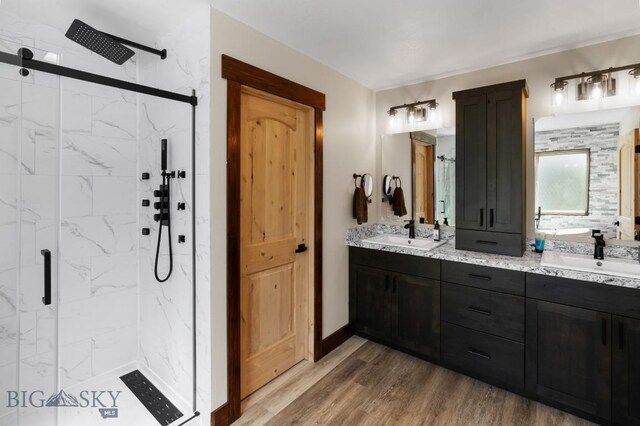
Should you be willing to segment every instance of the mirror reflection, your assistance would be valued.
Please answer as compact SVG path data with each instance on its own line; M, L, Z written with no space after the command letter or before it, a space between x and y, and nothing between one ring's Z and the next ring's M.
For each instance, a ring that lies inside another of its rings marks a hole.
M598 228L607 239L636 240L640 238L640 225L635 225L635 218L640 215L640 203L638 167L638 157L635 153L638 142L638 128L640 124L640 107L623 108L541 118L535 121L535 227L537 232L568 237L579 236L591 236L591 230Z
M436 219L440 225L455 226L455 138L454 129L443 129L402 133L384 136L382 140L382 176L388 175L398 177L403 189L407 214L402 216L395 216L393 206L393 197L385 197L382 210L383 219L389 221L415 219L417 223L434 224Z

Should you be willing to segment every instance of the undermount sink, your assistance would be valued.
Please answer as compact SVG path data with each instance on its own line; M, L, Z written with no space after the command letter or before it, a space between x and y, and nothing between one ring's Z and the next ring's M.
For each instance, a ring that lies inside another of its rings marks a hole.
M542 256L541 265L544 266L565 269L626 277L631 278L640 279L640 262L632 260L612 258L606 258L603 260L594 259L593 256L544 251Z
M390 234L383 234L377 236L364 239L361 241L367 243L382 244L399 247L430 251L446 243L446 241L434 241L430 239L418 238L411 239L407 237Z

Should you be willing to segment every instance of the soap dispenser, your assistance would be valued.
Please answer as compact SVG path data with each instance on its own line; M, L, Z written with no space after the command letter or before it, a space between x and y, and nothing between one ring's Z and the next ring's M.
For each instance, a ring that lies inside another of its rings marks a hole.
M434 242L435 241L440 241L440 226L438 222L438 220L436 220L434 224L433 235Z

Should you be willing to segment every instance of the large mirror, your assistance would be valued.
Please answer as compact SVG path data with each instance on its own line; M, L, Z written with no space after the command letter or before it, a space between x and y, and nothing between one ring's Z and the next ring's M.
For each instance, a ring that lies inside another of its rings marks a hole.
M640 225L636 225L636 217L640 216L640 205L638 159L636 150L639 145L637 129L640 125L640 107L616 109L545 117L535 120L535 230L550 235L571 238L591 235L591 230L598 229L609 239L636 240L640 239Z
M392 221L415 219L417 224L434 224L436 219L440 225L455 226L455 138L454 129L442 128L443 129L385 135L382 139L382 174L381 179L388 175L391 179L391 187L388 191L389 197L384 194L382 212L383 220ZM393 203L397 185L401 186L407 214L398 216Z

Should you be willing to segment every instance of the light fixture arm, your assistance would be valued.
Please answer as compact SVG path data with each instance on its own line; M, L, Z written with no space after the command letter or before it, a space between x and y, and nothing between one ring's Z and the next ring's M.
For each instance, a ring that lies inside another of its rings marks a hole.
M597 75L608 74L620 71L626 70L630 70L635 69L640 67L640 62L635 64L630 65L615 67L609 67L611 68L596 71L586 72L566 76L562 77L558 77L554 80L557 82L570 80L575 79L591 77Z
M435 99L431 99L431 100L424 101L420 101L412 103L394 106L390 107L390 111L406 108L410 108L422 105L424 105L428 104L429 108L433 109L434 108L438 106L438 105Z

